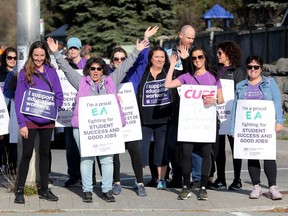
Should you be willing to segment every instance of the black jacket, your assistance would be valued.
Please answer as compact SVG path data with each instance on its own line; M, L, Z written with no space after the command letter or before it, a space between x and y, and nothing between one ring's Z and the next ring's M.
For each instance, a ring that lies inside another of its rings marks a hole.
M215 68L217 72L217 77L220 79L225 79L234 80L234 89L236 89L236 84L243 80L247 78L247 73L244 71L243 71L241 67L232 66L226 70L224 76L220 76L222 75L220 74L223 67L223 64L218 64Z
M171 103L166 105L158 106L148 106L143 107L142 103L143 93L144 84L148 81L152 81L154 80L152 76L151 75L149 70L146 70L143 75L138 88L137 97L138 104L141 120L142 125L148 125L163 124L167 124L169 119L171 118L171 114L172 112L171 107ZM162 69L162 72L157 76L156 80L166 79L166 74Z

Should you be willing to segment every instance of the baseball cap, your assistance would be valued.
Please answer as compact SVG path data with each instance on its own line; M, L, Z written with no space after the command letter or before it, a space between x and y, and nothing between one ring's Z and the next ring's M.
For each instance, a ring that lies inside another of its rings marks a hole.
M82 47L82 44L79 38L75 37L71 37L67 42L67 48L70 49L71 47L75 47L79 49Z

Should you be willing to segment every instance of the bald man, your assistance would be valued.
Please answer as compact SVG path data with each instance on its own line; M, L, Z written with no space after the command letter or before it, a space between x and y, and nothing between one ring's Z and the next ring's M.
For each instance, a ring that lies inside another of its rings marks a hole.
M169 187L182 188L182 175L181 168L177 162L175 161L176 157L177 135L178 125L179 103L179 96L175 88L172 93L173 108L172 119L169 125L168 131L168 135L169 155L169 159L171 163L172 167L172 179L168 185ZM179 53L179 46L185 46L189 51L193 48L193 44L196 36L196 32L194 28L190 25L184 25L181 29L179 36L179 41L178 45L173 46L172 48L166 51L169 57L172 53L176 53L178 56L180 59ZM192 171L193 187L200 187L201 173L201 169L202 159L200 155L200 151L196 147L192 154ZM188 71L183 71L183 68L191 68L188 66L183 66L181 59L176 65L173 74L173 79L177 78L180 75ZM167 173L166 177L169 178L169 176Z

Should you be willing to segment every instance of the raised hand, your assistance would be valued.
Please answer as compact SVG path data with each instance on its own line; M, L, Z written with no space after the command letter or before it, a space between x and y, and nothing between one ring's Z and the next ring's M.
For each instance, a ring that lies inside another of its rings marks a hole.
M182 59L186 59L189 55L188 48L186 46L182 45L179 46L180 53L179 54Z
M49 48L52 52L56 52L58 49L58 42L56 39L56 44L53 39L53 38L48 37L47 39L47 43L49 47Z
M149 47L149 41L144 39L144 41L143 39L140 43L138 39L137 38L136 45L136 49L141 52L142 50L148 47Z
M152 36L158 31L159 27L157 26L155 26L152 28L149 26L146 30L144 34L144 39L148 40L150 36L151 37Z
M173 69L179 60L176 54L172 54L170 57L170 66L173 66Z

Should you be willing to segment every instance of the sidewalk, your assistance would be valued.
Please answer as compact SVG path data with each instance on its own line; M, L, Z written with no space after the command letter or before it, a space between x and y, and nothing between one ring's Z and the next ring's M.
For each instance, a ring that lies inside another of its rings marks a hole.
M96 213L103 213L100 215L113 215L113 213L117 215L128 215L137 213L139 215L169 215L186 215L183 213L203 212L212 215L222 215L227 213L240 212L256 212L263 211L288 212L288 141L278 141L278 152L277 156L278 172L277 184L283 195L283 199L279 201L273 201L264 195L259 200L250 200L248 197L251 191L252 187L247 170L246 161L243 161L242 172L242 176L243 190L239 192L227 191L218 191L208 190L208 201L198 201L196 195L198 190L193 190L192 197L186 200L176 200L180 189L172 189L165 191L160 191L153 188L146 188L147 192L147 197L143 198L138 197L132 186L134 181L134 176L132 170L128 153L121 155L122 182L123 190L121 194L115 197L116 203L107 203L101 199L101 191L98 177L99 175L97 170L96 175L98 181L93 193L93 203L82 203L82 190L80 185L70 188L65 188L63 183L67 180L65 150L53 150L52 179L54 183L51 190L60 197L58 202L51 202L44 200L40 200L37 196L25 197L26 202L24 205L14 204L14 194L6 192L6 188L0 187L0 214L7 213L7 215L23 215L23 213L45 213L61 215L80 215L76 212L81 212L85 215ZM233 179L231 166L231 156L228 151L227 160L227 184L231 183ZM268 191L266 175L262 171L261 176L263 193ZM145 171L145 182L150 180L148 168Z

